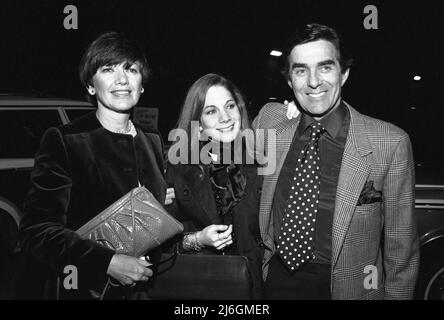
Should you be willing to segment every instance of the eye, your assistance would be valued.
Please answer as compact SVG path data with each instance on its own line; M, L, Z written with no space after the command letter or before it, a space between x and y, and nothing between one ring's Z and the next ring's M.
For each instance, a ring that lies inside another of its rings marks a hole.
M304 69L294 69L292 73L294 75L299 76L303 76L305 74L306 70Z
M330 65L323 65L325 66L321 66L320 71L323 72L329 72L334 68Z
M216 109L214 108L206 108L204 112L205 115L212 115L216 113Z
M114 71L114 67L110 66L105 66L101 68L101 72L105 73L109 73Z
M136 74L139 73L139 68L137 66L134 65L130 67L127 69L130 73Z
M237 107L238 106L234 103L228 103L230 104L226 105L226 108L230 110L231 110Z

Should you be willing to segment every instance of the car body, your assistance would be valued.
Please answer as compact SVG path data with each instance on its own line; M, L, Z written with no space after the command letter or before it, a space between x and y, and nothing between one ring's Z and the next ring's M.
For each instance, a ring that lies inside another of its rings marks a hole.
M419 237L420 247L420 265L415 294L415 299L420 300L444 300L444 185L436 184L417 184L415 195L415 215Z

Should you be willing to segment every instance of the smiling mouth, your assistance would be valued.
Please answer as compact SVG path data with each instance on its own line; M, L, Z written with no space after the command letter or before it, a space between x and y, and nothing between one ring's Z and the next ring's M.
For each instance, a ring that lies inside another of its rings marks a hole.
M326 91L322 91L324 92L316 93L307 93L307 95L313 98L319 98L323 96L325 93L326 95Z
M113 90L115 91L111 91L111 92L113 95L121 97L122 96L126 96L130 95L131 91L132 90Z
M233 124L227 127L222 128L218 128L217 130L223 132L228 132L233 130L234 128L234 122Z

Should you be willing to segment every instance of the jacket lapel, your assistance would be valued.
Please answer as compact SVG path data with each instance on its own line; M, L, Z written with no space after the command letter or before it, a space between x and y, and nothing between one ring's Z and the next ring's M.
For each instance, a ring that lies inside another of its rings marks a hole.
M336 264L340 251L351 221L361 191L370 174L371 169L368 155L372 154L372 150L366 134L364 119L358 112L346 104L350 112L350 126L342 161L337 188L335 208L333 220L332 241L332 271Z
M205 215L204 219L207 220L211 224L217 223L221 223L220 217L219 217L215 203L211 183L209 179L208 172L207 168L205 166L205 173L200 169L198 165L187 165L184 174L185 180L185 184L187 185L194 197L198 200L197 203L201 210ZM199 212L195 212L196 216Z

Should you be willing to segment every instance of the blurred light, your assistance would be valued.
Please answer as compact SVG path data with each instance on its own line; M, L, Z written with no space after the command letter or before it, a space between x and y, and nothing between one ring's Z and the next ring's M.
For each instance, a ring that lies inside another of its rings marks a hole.
M270 97L267 99L272 100L277 100L277 98L275 97Z
M412 106L414 107L410 107L410 110L416 110L416 107Z
M421 76L415 75L413 79L416 81L417 81L421 80Z
M282 55L282 52L276 50L272 50L270 53L271 56L275 56L278 57Z

